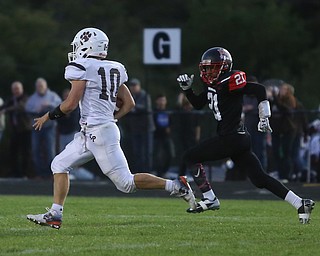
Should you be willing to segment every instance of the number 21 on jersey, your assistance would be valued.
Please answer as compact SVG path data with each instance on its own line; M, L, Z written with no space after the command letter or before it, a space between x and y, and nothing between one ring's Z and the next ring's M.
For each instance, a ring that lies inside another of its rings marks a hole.
M218 107L218 99L217 95L216 90L210 87L208 87L208 90L207 97L209 101L209 107L213 112L215 119L218 121L222 120L221 114Z

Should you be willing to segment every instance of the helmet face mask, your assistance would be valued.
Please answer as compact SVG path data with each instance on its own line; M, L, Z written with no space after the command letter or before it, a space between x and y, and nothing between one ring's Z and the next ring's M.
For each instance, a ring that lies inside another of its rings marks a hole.
M202 80L207 84L211 84L213 83L217 80L221 73L223 65L220 63L212 64L200 63L199 67L200 71L200 75Z
M211 85L217 81L220 75L231 70L232 68L232 59L231 55L226 49L219 47L209 48L202 56L201 59L199 66L200 74L200 76L203 82L209 85Z
M106 34L102 31L98 29L94 28L86 28L79 31L75 36L71 44L73 51L68 54L69 62L73 61L79 58L95 57L102 58L106 58L108 49L109 40Z

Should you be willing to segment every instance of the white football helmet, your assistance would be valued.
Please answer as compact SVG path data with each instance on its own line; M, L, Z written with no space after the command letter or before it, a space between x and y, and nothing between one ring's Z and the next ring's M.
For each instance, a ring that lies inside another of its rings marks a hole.
M69 62L76 60L78 58L86 58L90 56L105 58L107 55L109 40L106 34L102 31L98 29L94 28L86 28L79 31L75 36L71 44L73 48L72 52L68 53Z

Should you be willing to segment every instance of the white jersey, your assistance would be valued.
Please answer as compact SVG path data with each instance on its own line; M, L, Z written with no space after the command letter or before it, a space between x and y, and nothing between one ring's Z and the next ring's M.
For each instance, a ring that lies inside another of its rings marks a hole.
M102 171L116 186L121 192L130 193L135 190L135 186L133 174L131 173L126 159L120 145L120 132L118 127L114 120L114 113L117 93L120 86L126 82L128 78L126 71L123 65L117 62L105 60L99 60L91 58L77 60L69 63L65 70L65 78L70 81L75 80L86 80L86 87L80 103L81 114L80 123L82 127L81 131L75 134L74 138L65 148L62 152L55 157L51 164L52 173L67 173L75 167L80 166L94 158Z
M93 126L107 123L111 121L114 122L114 114L116 103L116 98L119 87L129 79L125 68L121 63L107 60L100 60L92 58L82 58L69 63L65 69L65 79L69 81L74 80L86 80L87 82L83 97L80 102L80 112L81 116L80 121L80 125L86 124L88 126Z

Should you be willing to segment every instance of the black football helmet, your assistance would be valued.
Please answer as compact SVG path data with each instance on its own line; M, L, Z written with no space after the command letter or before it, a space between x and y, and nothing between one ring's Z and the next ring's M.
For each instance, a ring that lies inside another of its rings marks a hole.
M200 72L200 76L203 82L209 85L215 83L220 75L231 70L232 68L232 64L233 64L231 55L226 49L219 47L209 48L202 56L201 59L199 66Z

